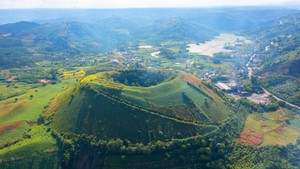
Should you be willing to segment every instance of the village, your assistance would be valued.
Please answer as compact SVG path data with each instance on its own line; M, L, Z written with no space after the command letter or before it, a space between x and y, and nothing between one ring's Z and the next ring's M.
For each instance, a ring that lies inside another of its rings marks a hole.
M258 70L259 64L264 55L257 53L257 46L244 37L232 34L221 34L214 39L203 43L190 44L182 42L174 42L167 44L158 44L152 45L141 43L130 45L124 49L120 50L117 49L107 53L102 54L98 56L84 56L75 60L66 59L63 63L71 66L75 66L79 69L73 71L73 74L82 70L80 68L89 69L93 67L109 67L106 69L131 68L164 69L185 71L194 75L204 81L209 81L215 84L216 87L236 99L245 98L255 103L267 104L270 102L268 93L252 93L245 88L243 81L250 79L254 72ZM7 82L13 81L20 76L13 74L6 79ZM176 55L176 58L169 58L164 55L164 50L170 51L170 55ZM38 79L40 83L50 83L53 81L46 78ZM62 63L50 62L45 62L43 66L48 66ZM270 46L266 46L266 51L269 50ZM68 75L68 72L63 73ZM30 67L26 68L30 70Z
M270 104L269 94L265 93L252 93L246 90L242 82L243 81L251 78L254 72L258 70L259 64L263 58L263 54L257 53L257 46L253 44L248 40L243 37L227 34L225 34L209 42L205 42L204 47L197 44L196 49L192 49L193 45L188 44L187 49L189 56L186 58L177 58L174 60L164 58L160 53L161 46L142 45L134 47L130 47L124 52L116 52L110 62L110 64L121 64L126 67L130 67L137 64L143 67L150 69L164 68L167 69L182 70L193 74L204 81L212 81L219 89L236 99L242 98L246 98L250 101L259 104ZM226 57L221 58L221 63L215 63L214 57L215 59L220 53ZM237 63L242 65L238 68L234 67ZM215 48L219 50L212 52L212 48ZM248 50L249 47L254 50ZM247 45L247 49L243 47ZM219 40L224 38L226 40ZM175 46L175 51L177 50Z

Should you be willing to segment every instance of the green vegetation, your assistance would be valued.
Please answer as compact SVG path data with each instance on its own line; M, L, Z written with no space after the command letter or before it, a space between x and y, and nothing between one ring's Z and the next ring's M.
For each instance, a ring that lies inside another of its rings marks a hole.
M47 106L50 100L59 92L70 86L75 83L76 79L72 79L68 80L65 80L60 83L52 85L53 84L49 84L45 86L42 86L38 88L29 89L25 94L15 97L6 100L0 101L0 109L4 112L0 114L0 119L1 117L0 123L3 124L11 122L21 121L24 120L28 122L36 122L36 121L43 110L45 106Z
M12 124L11 129L13 130L7 130L6 126L4 125L0 125L0 127L2 131L0 134L0 147L4 147L13 143L24 137L24 133L25 133L30 129L29 125L25 122L21 122L21 125L20 123ZM16 127L15 129L13 125L17 126Z
M285 120L288 119L287 114L281 114L283 113L282 109L281 111L274 112L261 114L253 114L249 115L245 123L245 129L250 129L262 134L263 136L261 146L270 145L281 145L296 144L296 141L300 134L299 130L296 130L290 127L289 125L285 124ZM251 141L250 139L249 137L249 141Z
M171 72L156 71L150 72L146 70L136 70L132 69L134 70L130 70L120 71L118 72L113 74L111 77L116 81L120 83L124 84L128 86L138 86L147 87L156 85L168 79L170 79L172 78L171 74L172 76ZM175 76L177 75L172 75Z
M57 154L58 148L55 139L51 135L49 131L47 133L47 127L42 125L36 125L31 127L30 131L24 134L23 138L19 139L15 144L11 145L0 150L0 159L1 159L0 163L5 163L1 164L1 168L7 168L5 167L11 168L19 166L20 167L31 168L40 168L44 164L49 163L47 167L47 165L44 167L50 168L58 164L58 159ZM20 164L19 161L23 161Z
M175 57L176 53L169 49L163 48L161 48L160 51L160 55L165 58L170 59L175 59L176 57L176 55Z
M11 22L0 26L0 168L8 169L23 168L190 168L234 168L275 168L298 169L300 165L300 110L290 104L299 105L299 50L300 39L299 32L299 11L287 9L258 9L254 7L245 9L238 8L198 9L157 9L87 10L0 10L1 23ZM263 93L263 89L267 89L271 94L267 104L257 104L246 99L247 91L251 93ZM232 91L223 92L214 84L221 81L232 87ZM40 23L24 22L11 23L21 16ZM193 47L194 54L189 47L190 43Z
M59 149L57 149L56 141L55 139L51 137L51 133L47 131L47 126L37 125L32 127L31 127L30 131L26 134L26 136L15 144L0 150L0 157L9 159L13 157L15 158L19 158L28 156L33 155L37 155L45 153L45 152L50 153L55 152Z
M26 93L26 91L33 87L36 87L33 85L29 85L24 83L16 82L18 83L11 82L13 83L0 83L0 89L1 91L0 96L0 100L4 100L8 99L12 97L18 96Z
M296 105L300 105L300 83L299 79L294 78L286 76L280 75L269 75L262 80L262 83L276 96Z
M259 40L264 44L262 46L268 46L270 50L260 49L260 52L265 55L260 65L261 69L257 73L262 76L261 83L264 87L268 89L271 93L280 98L288 102L300 106L300 94L299 90L300 74L300 62L299 58L300 48L299 46L300 38L299 34L297 30L300 26L299 15L287 17L283 20L284 24L272 27L268 29L270 31L265 31L259 32L264 36L260 36Z
M168 72L146 72L143 70L131 70L120 76L118 72L100 73L96 75L91 75L85 78L75 86L70 88L53 100L45 114L45 121L49 120L51 127L57 131L70 132L91 134L96 136L100 139L127 139L133 142L154 142L158 140L169 140L173 138L183 138L192 136L196 134L204 134L216 129L216 125L199 125L202 123L213 124L217 124L226 120L231 112L223 103L218 103L211 100L215 95L210 96L197 87L192 84L184 81L179 77L161 83L150 87L144 87L126 86L111 80L110 77L117 78L134 79L136 74L148 74L149 78L158 79L154 77L166 74L166 79L175 75ZM110 122L115 121L118 125ZM136 83L143 83L143 80Z
M258 77L254 76L252 76L250 80L243 80L242 83L246 91L253 93L263 93L263 91L260 86L260 83Z

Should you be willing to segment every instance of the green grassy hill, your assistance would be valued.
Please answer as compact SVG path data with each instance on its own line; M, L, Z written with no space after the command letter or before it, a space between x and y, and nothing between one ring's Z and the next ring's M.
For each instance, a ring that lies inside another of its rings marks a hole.
M95 135L98 139L102 139L106 140L119 138L124 140L127 139L133 142L144 142L142 143L154 142L158 140L166 141L175 138L181 138L190 137L195 135L208 133L216 129L217 125L227 120L232 112L227 108L220 98L207 88L200 89L202 83L193 83L199 79L188 74L184 74L179 72L171 75L165 71L160 71L160 75L166 73L165 80L154 85L146 87L141 86L127 85L117 82L117 79L112 79L117 72L105 72L89 76L80 81L77 85L66 90L60 95L52 101L44 115L49 122L52 129L59 132L73 132L79 134ZM133 74L124 71L120 73L128 75L127 79L135 78ZM143 70L136 70L136 73Z
M293 152L286 151L287 147L271 146L263 146L259 147L245 146L235 140L244 127L244 122L248 114L252 113L239 102L232 104L221 94L217 95L213 87L209 88L193 75L183 72L173 72L162 70L153 72L144 70L124 70L126 71L103 72L85 77L81 81L58 94L45 109L36 126L22 121L5 125L2 137L7 137L6 142L15 142L0 148L0 168L146 168L225 168L239 168L244 167L249 168L266 166L265 158L269 161L276 160L269 166L279 166L290 165L297 166L298 162L290 160ZM20 133L12 133L9 129L13 127ZM19 138L16 142L8 137ZM279 116L273 112L272 117ZM255 124L260 125L259 121Z

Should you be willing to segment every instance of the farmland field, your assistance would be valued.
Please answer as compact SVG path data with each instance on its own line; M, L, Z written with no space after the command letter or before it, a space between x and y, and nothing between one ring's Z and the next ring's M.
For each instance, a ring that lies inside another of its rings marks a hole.
M26 93L26 91L34 86L35 85L31 85L19 82L14 82L16 83L0 83L0 92L1 90L0 97L0 101L3 100L16 96Z
M147 4L137 0L127 0L121 3L96 2L79 0L75 3L68 0L57 3L52 0L24 0L0 1L0 169L98 169L187 169L300 169L300 110L298 106L300 98L300 10L293 6L296 2L279 5L275 1L272 8L263 2L225 2L209 2L201 2L196 0L180 1L182 5L175 7L179 2L150 0ZM206 4L223 4L201 8ZM129 1L134 5L131 9Z
M50 132L47 132L47 127L42 125L36 125L31 128L31 130L26 134L31 137L25 138L15 144L12 145L12 146L1 149L0 150L0 158L3 159L10 159L11 157L16 158L23 158L27 156L42 154L47 153L51 153L55 152L59 149L58 148L56 144L56 140L52 137Z
M220 34L213 39L204 43L196 44L188 44L188 46L187 50L188 50L192 53L196 53L200 55L214 56L214 54L221 52L230 52L233 50L229 49L226 49L226 47L233 47L237 44L242 43L249 43L251 42L244 37L231 34Z
M300 116L298 115L296 115L292 121L291 119L291 126L295 127L296 128L300 129Z
M241 136L238 140L244 144L248 144L257 146L262 145L260 146L269 145L286 145L290 143L295 144L297 139L298 138L300 133L299 130L292 127L286 124L285 125L285 120L290 118L288 114L289 113L283 114L281 113L285 111L284 110L280 110L282 111L278 111L269 113L257 114L253 114L249 115L245 123L245 128L243 132L242 131ZM256 141L253 140L262 139L262 142ZM259 135L260 138L256 138L259 136L258 135Z
M0 110L1 108L0 117L0 124L4 124L6 123L20 121L24 120L28 122L35 122L43 110L45 106L47 106L50 100L60 91L61 91L70 86L76 82L76 79L72 79L68 80L64 80L60 83L52 85L53 84L48 84L48 85L37 88L27 90L25 94L15 97L6 100L0 101Z

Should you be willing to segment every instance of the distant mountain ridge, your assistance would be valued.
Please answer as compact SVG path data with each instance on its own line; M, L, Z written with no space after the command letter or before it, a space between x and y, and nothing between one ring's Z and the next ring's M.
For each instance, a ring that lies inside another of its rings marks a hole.
M23 21L19 22L13 23L2 25L0 25L0 34L10 34L8 33L14 34L27 30L34 28L38 26L39 26L39 24L32 22Z
M231 9L218 9L152 9L92 10L41 10L32 10L28 11L18 10L0 10L0 22L4 16L14 17L14 13L22 13L25 15L18 15L19 19L28 20L39 20L39 23L25 21L7 24L0 26L0 35L4 34L4 36L0 36L0 49L5 47L6 51L0 51L0 55L1 59L0 64L3 68L26 66L33 66L35 61L51 57L76 57L84 55L93 55L113 50L114 49L125 50L129 43L136 44L140 42L157 44L157 43L170 41L203 42L211 39L215 36L222 32L243 33L275 22L286 16L293 16L299 13L299 10L250 8ZM42 54L34 57L30 56L32 51ZM27 19L34 14L35 18ZM7 58L9 56L14 62ZM60 18L57 14L61 14Z

